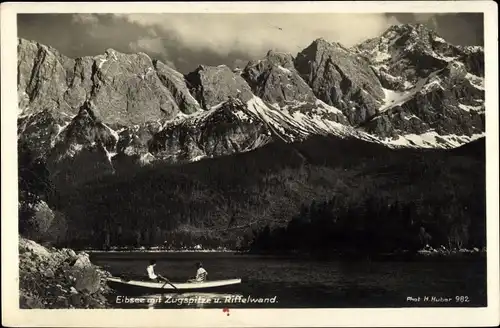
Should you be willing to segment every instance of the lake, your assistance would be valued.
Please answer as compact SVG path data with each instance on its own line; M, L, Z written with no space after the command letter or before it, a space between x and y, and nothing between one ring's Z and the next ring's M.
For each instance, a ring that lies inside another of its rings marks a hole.
M215 280L241 278L243 283L221 293L204 293L144 295L145 303L131 304L124 302L126 294L118 293L109 298L115 308L234 308L238 307L253 308L307 308L384 307L421 307L450 306L471 307L486 306L486 259L470 261L420 261L416 262L366 261L351 262L335 261L321 261L271 256L243 255L231 253L166 253L112 252L91 254L92 262L110 271L114 276L126 275L146 277L146 269L150 259L157 259L155 272L169 278L173 282L183 282L196 274L195 262L201 261L208 272L208 279Z

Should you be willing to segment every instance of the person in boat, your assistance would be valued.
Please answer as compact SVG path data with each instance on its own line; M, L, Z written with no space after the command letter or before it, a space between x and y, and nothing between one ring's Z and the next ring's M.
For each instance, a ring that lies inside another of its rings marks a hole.
M168 282L170 281L166 278L158 274L158 275L154 272L154 268L156 265L156 260L150 260L150 264L147 268L148 278L154 281L161 282L165 281Z
M196 276L194 279L189 279L188 282L202 282L206 281L207 275L208 275L207 271L203 268L203 266L201 262L197 262L196 265L197 269Z

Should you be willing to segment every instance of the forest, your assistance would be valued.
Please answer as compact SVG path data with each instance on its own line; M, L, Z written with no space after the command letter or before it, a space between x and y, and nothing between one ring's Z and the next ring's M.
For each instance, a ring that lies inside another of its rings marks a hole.
M51 181L51 175L43 161L30 155L29 147L19 144L20 234L54 245L79 248L140 247L158 246L176 249L200 244L205 248L223 247L258 252L292 251L354 253L387 252L399 250L415 250L427 244L459 248L485 245L485 144L483 139L452 150L389 149L383 146L353 139L317 136L296 144L276 142L249 152L184 164L169 165L159 162L149 166L117 166L115 173L99 175L82 183L61 187Z
M411 255L427 246L437 249L457 250L465 248L484 248L486 238L484 221L478 218L484 217L484 203L481 199L473 198L470 202L464 203L452 199L447 203L435 202L419 203L415 202L401 203L397 200L391 203L389 199L370 196L360 204L346 204L334 197L327 201L317 203L313 201L309 206L302 206L300 213L293 218L286 227L282 227L272 230L267 226L257 234L250 247L251 252L264 253L297 252L320 256L367 256L408 252Z

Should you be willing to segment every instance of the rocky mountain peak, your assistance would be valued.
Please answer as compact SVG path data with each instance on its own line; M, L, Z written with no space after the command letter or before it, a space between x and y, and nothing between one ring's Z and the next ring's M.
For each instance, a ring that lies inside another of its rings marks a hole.
M117 51L111 48L107 48L105 51L105 54L108 56L112 56L112 55L117 53Z
M289 53L277 52L270 50L263 59L249 62L245 68L241 76L247 81L255 95L270 103L282 105L291 102L314 102L316 99L313 92L306 82L301 77L295 68L293 56Z
M330 43L323 39L317 39L296 56L295 67L302 77L312 89L316 97L328 104L340 109L349 119L352 124L356 124L376 113L377 103L384 95L379 81L367 62L357 56L355 52L347 49L338 43Z
M460 48L448 43L433 30L422 24L410 25L412 24L403 24L393 26L388 29L379 37L367 40L351 49L368 60L381 81L384 87L395 90L404 90L416 85L419 80L438 70L444 69L450 61L460 60L464 53Z
M405 44L405 47L420 46L424 50L431 51L435 51L437 48L439 52L445 51L447 47L452 46L447 42L434 30L428 27L423 24L418 24L414 25L406 24L405 25L397 27L395 31L388 30L385 35L386 37L390 37L391 32L397 32L394 34L392 34L392 40L398 38L397 42L399 46Z
M328 50L336 49L342 51L348 51L348 50L345 46L338 42L334 41L329 41L322 37L315 40L307 47L302 51L304 51L308 50L312 52L317 52L321 53L325 51L330 51Z
M253 95L249 85L240 75L236 74L226 65L212 66L208 66L200 65L196 70L186 75L186 79L189 85L190 91L203 109L207 110L227 100L229 96L239 98L246 102L253 97Z
M309 45L317 48L326 47L327 47L331 45L331 43L322 37L316 39Z
M191 95L184 75L169 66L158 60L153 60L153 63L156 74L164 86L168 89L180 111L185 114L191 114L201 109L200 105L196 99Z
M424 26L401 25L390 28L382 35L350 49L322 38L316 39L297 55L271 50L261 59L249 62L243 70L230 68L225 65L213 66L201 65L187 76L144 53L126 54L109 48L98 56L71 59L44 45L20 39L18 47L18 96L21 112L18 120L20 140L27 142L37 155L58 163L53 170L69 167L80 157L87 164L89 156L114 169L127 166L128 160L141 165L155 161L188 161L255 149L277 138L286 142L297 142L316 134L358 138L391 145L407 145L419 147L450 147L469 141L484 131L484 54L481 47L454 47Z
M55 49L33 41L19 39L18 44L18 106L21 113L28 113L32 114L46 110L55 110L59 112L71 113L75 113L75 107L68 104L64 98L64 92L67 88L68 76L72 74L72 69L75 65L75 61L61 54Z
M242 100L241 99L230 96L229 96L227 100L223 103L223 106L225 106L229 108L234 108L238 106L244 106L244 104Z
M158 61L153 61L146 53L130 54L121 53L111 48L106 49L103 54L92 57L84 57L72 59L61 54L54 49L27 40L19 39L18 48L18 105L22 112L37 112L52 108L59 112L74 115L85 101L91 99L95 105L93 111L98 118L111 125L125 126L174 118L180 111L187 114L195 112L201 107L190 94L183 75Z
M433 30L429 28L425 25L421 23L416 23L418 24L396 24L389 27L382 35L383 36L387 34L388 33L394 32L402 35L408 33L414 33L412 32L422 33L433 32Z
M370 58L378 61L382 61L386 59L384 55L390 55L394 57L400 57L413 52L425 53L425 54L440 56L452 55L454 47L447 42L432 29L422 24L401 24L392 26L385 31L381 36L367 40L356 46L354 48Z
M98 121L98 119L95 115L94 111L96 110L96 107L93 101L91 100L86 100L82 105L80 108L77 116L84 117L88 117L93 121Z
M370 133L395 138L403 131L419 135L424 134L437 135L436 140L442 140L441 135L453 135L453 142L459 142L461 136L479 135L484 130L482 101L483 95L482 79L484 66L484 57L463 51L462 49L447 42L434 31L422 24L414 25L405 24L391 27L379 37L368 40L352 49L369 61L384 88L385 97L378 114L364 125ZM459 93L450 90L460 90Z
M290 69L294 69L294 59L292 55L293 54L282 52L278 52L271 50L269 50L264 60L268 62L268 64L275 65L279 65L286 68Z

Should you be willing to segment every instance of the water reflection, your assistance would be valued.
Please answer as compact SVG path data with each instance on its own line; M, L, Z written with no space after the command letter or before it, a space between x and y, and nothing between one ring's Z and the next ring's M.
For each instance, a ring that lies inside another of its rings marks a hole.
M442 296L453 295L458 291L464 295L468 295L471 301L466 306L486 306L486 262L364 262L351 262L292 260L269 257L235 256L212 254L179 254L174 257L170 255L162 257L157 272L166 272L168 277L174 280L192 275L192 262L201 258L205 264L209 263L210 271L213 279L221 280L242 277L242 283L225 290L216 289L217 293L209 293L205 290L194 293L171 294L167 291L163 294L147 295L147 299L160 297L160 301L139 304L133 303L117 302L117 297L124 295L144 295L146 291L115 290L108 298L112 308L132 309L161 308L167 309L186 308L305 308L384 307L433 306L428 304L407 303L407 296L432 295ZM96 260L96 264L109 266L111 272L117 276L127 271L132 274L143 275L149 259L147 254L142 257L121 259L104 254ZM214 300L209 303L195 302L180 305L172 300L195 296L202 296ZM243 299L228 303L224 301L226 297L242 295ZM440 304L434 306L465 306L462 304L448 303ZM214 298L222 299L222 303L215 303ZM165 303L167 296L171 298L170 303ZM264 302L253 302L264 297Z

